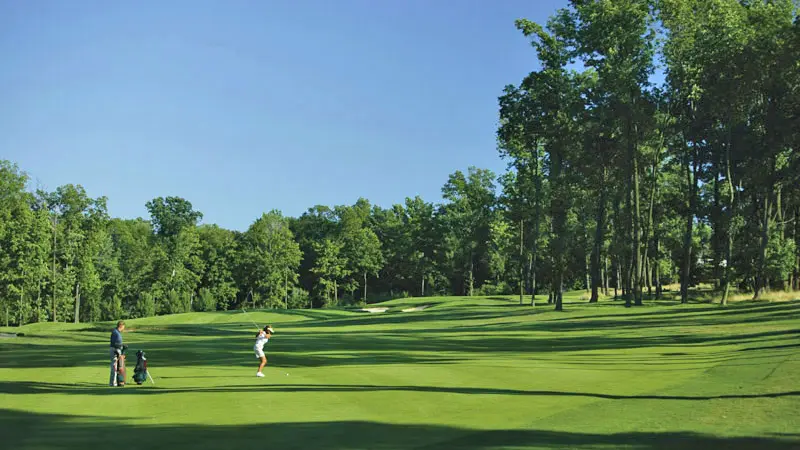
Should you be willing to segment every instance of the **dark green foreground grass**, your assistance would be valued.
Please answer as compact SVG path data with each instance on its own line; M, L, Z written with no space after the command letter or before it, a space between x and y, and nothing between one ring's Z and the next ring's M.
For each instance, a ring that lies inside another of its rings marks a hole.
M569 304L565 313L550 312L550 307L519 307L514 300L427 298L387 302L387 313L325 310L250 313L251 319L276 326L277 336L266 346L270 363L263 379L255 379L256 361L251 350L255 331L242 312L191 314L131 321L125 339L133 353L140 348L147 350L156 384L109 389L106 354L110 324L38 324L23 327L24 337L0 340L0 448L90 448L94 445L134 446L152 449L266 447L280 449L492 448L777 449L800 448L800 302L743 303L730 306L657 304L628 310L611 301L597 305ZM429 305L424 311L400 312L406 307Z

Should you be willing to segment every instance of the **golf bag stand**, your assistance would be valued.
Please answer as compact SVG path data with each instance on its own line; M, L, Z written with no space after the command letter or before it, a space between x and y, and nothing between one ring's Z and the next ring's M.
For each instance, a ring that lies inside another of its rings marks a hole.
M139 385L143 384L147 379L149 375L147 368L147 359L143 350L140 350L136 352L137 359L134 371L133 380Z

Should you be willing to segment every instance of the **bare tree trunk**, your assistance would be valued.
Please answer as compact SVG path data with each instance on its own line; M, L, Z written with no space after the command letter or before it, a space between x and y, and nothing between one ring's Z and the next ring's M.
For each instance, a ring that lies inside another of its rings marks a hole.
M795 263L793 273L793 290L800 290L800 205L795 208L794 219L794 230L793 235L795 243L796 252Z
M363 304L366 305L367 303L367 273L365 270L364 274L364 278L363 295ZM423 293L424 291L424 283L423 285Z
M769 225L771 210L770 193L766 190L763 200L761 240L760 244L759 259L759 266L758 275L756 279L755 288L754 299L760 299L762 292L767 288L768 284L766 273L766 268L767 256L766 256L769 239Z
M641 223L640 200L639 172L638 165L638 156L634 150L632 153L633 157L634 207L634 240L633 244L634 248L634 275L632 281L635 306L642 306L642 278L643 270L642 247L642 230Z
M732 134L732 128L729 124L728 129L728 135L725 156L726 183L728 184L728 206L725 238L726 242L725 249L725 263L722 269L722 294L721 305L727 305L729 296L732 269L731 268L734 234L733 222L736 215L735 208L736 208L734 184L732 178L732 163L731 156Z
M691 274L692 240L695 198L697 186L696 184L697 178L697 164L689 164L687 160L686 169L687 190L689 195L686 217L686 225L684 237L684 256L682 264L681 297L681 303L688 303L688 292ZM696 153L696 149L691 150Z
M592 278L591 282L592 290L590 302L597 302L599 298L598 291L602 283L601 264L603 242L605 235L606 223L606 190L605 186L606 178L606 170L604 166L601 180L600 197L596 213L596 224L594 240L594 244L591 257L591 270Z
M655 298L660 301L662 294L662 288L660 276L660 230L658 226L654 224L654 251L655 253L653 262L654 270Z
M468 296L472 297L473 296L474 284L474 257L471 251L470 256L470 260L469 279L468 292Z
M80 283L79 281L76 285L75 302L74 321L75 325L79 323L80 301Z
M424 297L425 295L425 276L423 273L423 276L421 278L421 297Z
M775 203L776 211L776 224L778 228L779 241L782 246L785 238L785 234L784 213L782 205L782 185L779 181L776 185L776 205ZM779 283L779 290L787 290L785 284L785 280L780 278Z
M531 280L531 307L535 307L537 291L537 281L536 260L536 256L535 251L531 258L532 263Z
M603 244L603 240L606 230L606 191L605 187L600 187L600 200L597 206L597 218L594 233L594 245L592 248L592 295L588 302L595 303L599 299L599 295L598 291L602 283L602 275L600 272L600 258L602 258ZM605 168L603 168L603 177L602 182L605 183Z
M52 294L52 304L53 322L57 322L56 293L57 289L56 284L56 263L57 241L57 230L58 216L54 213L53 238L53 259Z
M563 275L559 274L556 279L558 280L554 283L554 287L558 291L554 293L555 311L563 311L563 295L562 297L563 289Z

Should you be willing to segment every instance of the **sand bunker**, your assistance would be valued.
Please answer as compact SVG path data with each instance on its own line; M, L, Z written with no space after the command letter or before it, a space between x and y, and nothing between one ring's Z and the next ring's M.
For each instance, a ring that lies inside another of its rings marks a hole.
M421 311L427 308L430 305L423 305L416 307L403 309L402 312L408 312Z
M388 308L364 308L361 310L366 312L373 313L380 313L384 312L388 310Z

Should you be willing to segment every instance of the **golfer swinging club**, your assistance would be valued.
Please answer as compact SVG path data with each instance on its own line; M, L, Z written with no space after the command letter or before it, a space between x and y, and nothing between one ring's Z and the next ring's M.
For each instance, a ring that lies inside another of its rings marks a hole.
M255 354L257 359L261 360L256 377L264 377L262 371L264 367L267 363L267 359L264 353L263 348L270 338L274 332L274 331L269 324L263 328L265 329L259 331L256 337L256 341L254 347Z
M118 386L118 380L117 376L119 359L123 357L122 354L123 346L122 333L125 328L125 324L123 321L119 321L115 329L112 329L110 343L110 368L111 369L109 386Z

